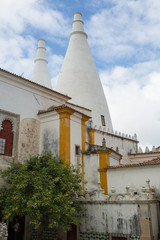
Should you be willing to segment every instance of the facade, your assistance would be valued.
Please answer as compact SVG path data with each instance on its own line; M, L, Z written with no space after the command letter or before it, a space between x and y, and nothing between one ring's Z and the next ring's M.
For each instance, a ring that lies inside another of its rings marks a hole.
M159 210L160 182L159 176L160 156L160 152L159 147L155 148L150 152L147 148L145 154L138 147L137 135L129 136L125 134L114 131L112 124L108 106L92 55L87 42L87 35L84 31L83 24L80 13L75 13L69 45L59 76L56 91L52 90L47 65L44 40L39 40L36 59L34 64L34 68L31 81L4 70L0 68L0 165L1 169L8 168L11 162L24 161L31 155L49 151L60 156L65 162L69 162L76 166L82 164L82 178L83 196L79 196L79 200L87 207L87 217L81 222L79 226L73 226L73 228L67 235L60 233L57 235L62 239L73 240L110 239L141 239L145 240L154 239L158 239L159 229ZM28 231L25 234L25 240L30 239Z

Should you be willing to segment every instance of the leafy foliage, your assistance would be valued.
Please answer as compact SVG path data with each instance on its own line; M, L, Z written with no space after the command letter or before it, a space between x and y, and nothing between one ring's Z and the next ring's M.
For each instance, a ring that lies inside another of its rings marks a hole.
M65 163L49 153L32 157L24 164L19 163L11 165L11 167L1 172L2 177L7 184L5 188L0 190L0 205L4 219L11 221L16 217L19 217L27 215L30 217L30 222L36 229L43 221L43 219L49 219L49 227L56 227L59 223L64 231L69 229L71 224L76 224L80 218L76 215L80 216L84 215L84 210L80 203L72 196L76 193L81 194L81 175L78 169Z

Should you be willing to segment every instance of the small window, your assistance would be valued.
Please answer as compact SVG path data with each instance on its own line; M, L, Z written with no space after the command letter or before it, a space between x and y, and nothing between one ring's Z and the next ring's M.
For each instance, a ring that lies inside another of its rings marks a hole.
M101 118L102 126L106 126L105 123L105 119L104 115L101 115Z
M75 159L77 166L77 168L80 164L81 159L80 152L80 146L79 145L75 145Z
M0 138L0 154L4 154L5 152L5 147L6 139Z
M75 153L76 155L80 155L80 146L76 145L75 148Z

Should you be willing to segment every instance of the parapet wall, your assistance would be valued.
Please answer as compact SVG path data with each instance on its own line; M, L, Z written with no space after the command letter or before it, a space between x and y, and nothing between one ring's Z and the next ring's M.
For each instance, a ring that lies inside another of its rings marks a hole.
M91 128L90 127L87 129L94 131L94 144L98 145L102 145L102 139L105 138L106 142L106 146L118 152L123 156L121 162L122 163L129 163L130 161L129 157L128 159L128 154L133 153L137 153L138 151L138 143L136 134L133 136L132 137L129 135L115 131L115 132L109 130L106 130L106 128L99 127L98 129L97 127ZM88 140L89 142L89 138L88 136Z

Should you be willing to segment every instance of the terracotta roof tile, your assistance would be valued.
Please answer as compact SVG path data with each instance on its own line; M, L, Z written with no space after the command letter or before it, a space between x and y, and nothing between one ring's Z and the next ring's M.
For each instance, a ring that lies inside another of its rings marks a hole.
M160 157L157 157L157 158L147 161L146 161L139 163L126 164L115 166L109 166L105 168L107 169L111 169L122 168L135 167L148 166L155 165L159 165L160 163Z
M146 155L150 154L148 155L153 154L159 154L160 156L160 152L153 152L151 151L149 152L145 153L147 152L141 153L131 153L127 154L130 156L141 155Z

